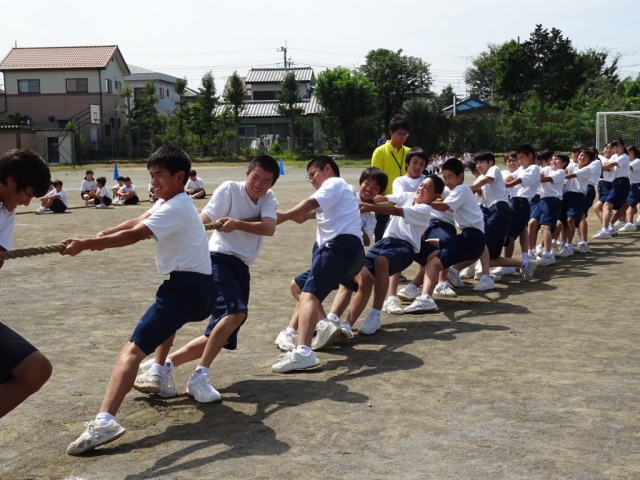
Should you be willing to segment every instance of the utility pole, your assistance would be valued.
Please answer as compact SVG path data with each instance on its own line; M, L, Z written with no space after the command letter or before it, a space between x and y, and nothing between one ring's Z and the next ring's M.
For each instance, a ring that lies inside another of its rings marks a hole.
M283 52L284 65L284 69L288 67L287 58L287 43L285 40L285 46L278 49L277 52Z

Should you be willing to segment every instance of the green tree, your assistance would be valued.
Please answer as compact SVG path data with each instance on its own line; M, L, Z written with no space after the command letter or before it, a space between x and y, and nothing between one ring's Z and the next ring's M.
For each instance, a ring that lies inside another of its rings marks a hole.
M204 156L209 156L212 151L212 143L216 125L215 110L219 102L219 98L216 94L215 81L210 71L203 75L195 102L198 107L197 109L192 109L192 114L197 113L199 117L196 122L192 120L192 125L197 125L195 133L199 136Z
M143 139L145 132L148 136L148 150L154 150L159 144L158 137L162 135L166 121L158 112L156 106L159 100L154 82L147 82L142 91L134 100L135 105L132 110L132 118L138 127L139 142Z
M247 94L246 87L241 77L240 77L235 70L229 79L227 88L225 92L225 99L229 106L231 113L234 126L234 130L236 134L236 152L239 152L239 141L237 132L240 116L245 107L245 99Z
M124 85L117 93L116 106L116 110L125 116L125 122L122 128L127 139L128 153L129 158L133 158L133 131L132 133L133 125L133 116L132 112L133 108L132 102L133 92L132 88L128 85Z
M402 48L396 52L385 49L371 50L366 57L366 62L360 69L374 85L378 98L382 124L386 125L393 115L403 111L404 103L411 98L431 96L430 87L432 83L432 79L428 63L417 57L402 55Z
M176 103L175 114L177 125L177 143L180 148L184 149L184 142L186 134L185 127L186 122L185 121L187 102L186 96L185 96L187 85L187 81L186 77L181 79L176 79L174 88L179 97L178 101Z
M277 94L278 105L277 106L277 112L284 117L289 118L289 149L295 150L295 141L294 137L296 118L300 116L304 113L304 109L298 105L300 101L299 94L299 86L295 77L295 73L292 71L286 74L281 85L281 89Z
M359 72L353 72L344 67L337 67L322 72L318 75L314 92L323 108L323 115L336 120L338 128L336 131L340 138L340 143L347 152L352 153L356 151L360 145L363 130L362 123L373 120L376 112L374 106L376 98L373 85L366 76Z

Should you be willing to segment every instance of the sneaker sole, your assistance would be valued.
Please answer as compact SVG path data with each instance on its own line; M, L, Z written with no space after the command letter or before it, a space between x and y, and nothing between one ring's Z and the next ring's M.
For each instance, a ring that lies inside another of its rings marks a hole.
M138 385L134 384L133 387L136 390L142 393L149 394L158 394L161 392L161 388L155 385L147 384Z
M112 437L94 445L88 447L82 450L70 452L68 449L67 452L70 455L79 455L91 451L100 446L105 445L114 441L120 438L126 433L126 429L120 426L120 430Z
M418 295L417 295L414 297L410 297L402 294L398 294L397 296L401 301L408 302L412 302L416 299Z
M405 310L405 314L410 314L408 315L415 314L420 314L431 313L435 313L440 311L439 307L436 306L434 309L424 310L417 310L409 311Z
M312 369L317 367L320 363L318 360L318 363L312 365L301 367L296 367L285 370L275 370L272 366L272 372L277 373L286 373Z
M335 343L335 341L338 337L343 335L342 334L341 329L337 329L336 331L332 332L332 333L323 344L319 345L312 346L312 350L319 350L331 345Z
M187 387L186 394L191 397L199 403L213 403L221 401L222 399L221 395L217 395L219 396L213 400L207 401L198 400L193 393L190 392Z

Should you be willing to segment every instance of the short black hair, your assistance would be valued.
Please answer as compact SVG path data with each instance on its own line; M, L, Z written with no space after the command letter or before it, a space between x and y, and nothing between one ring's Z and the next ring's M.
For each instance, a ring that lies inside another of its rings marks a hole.
M555 154L556 158L557 158L563 162L565 167L570 163L570 159L568 155L562 154Z
M191 171L190 169L189 176L197 176L197 174L196 170L192 169Z
M409 131L410 130L409 123L406 117L399 114L395 114L392 118L389 123L388 128L389 131L394 132L401 129Z
M123 180L126 182L130 182L132 181L130 177L127 176L126 178L125 176Z
M381 193L382 192L386 191L388 184L388 177L386 173L382 170L376 167L366 167L362 172L359 181L359 186L366 180L370 180L375 182L379 185Z
M405 164L408 166L412 158L417 157L423 160L428 164L429 162L429 157L427 153L423 151L420 147L413 147L407 154L405 160Z
M633 153L636 158L640 158L640 150L635 146L630 146L629 148L628 146L628 151Z
M32 188L36 197L43 196L49 189L51 176L49 168L40 155L33 151L28 149L10 149L0 157L0 183L6 186L10 176L14 179L17 191L23 191L30 187Z
M123 176L118 176L116 180L119 181L124 181L125 179L125 177Z
M579 153L583 151L583 147L581 145L577 145L573 147L571 151L573 153Z
M528 144L524 144L519 146L516 150L516 154L532 155L535 159L536 153L532 146Z
M158 148L147 161L147 169L149 170L153 167L157 167L165 169L170 172L172 176L180 172L184 172L183 185L186 185L191 167L191 162L187 153L179 147L169 145Z
M443 179L439 176L435 174L431 174L426 177L432 180L434 184L434 189L436 193L441 194L443 193L445 186Z
M273 181L272 185L274 185L278 179L280 174L280 170L278 162L272 157L268 155L258 155L251 160L248 167L248 171L253 171L257 166L268 172L272 173L273 177Z
M335 161L330 157L326 155L322 155L315 157L309 161L306 167L307 172L311 167L316 167L322 169L327 165L331 165L333 171L335 176L340 177L340 172L339 167Z
M63 182L61 180L55 179L57 180L53 181L53 185L54 187L59 186L63 186Z
M554 151L550 149L544 149L537 153L537 159L541 160L548 161L553 157L554 153Z
M475 162L476 164L481 161L493 162L494 165L495 163L495 156L492 152L488 150L484 150L477 153L476 152L475 158Z
M106 178L104 177L98 177L97 179L96 177L96 182L101 185L104 186L106 185Z
M586 155L589 159L591 161L595 160L597 153L592 149L588 148L585 148L581 149L580 153Z
M446 170L451 172L458 176L461 174L464 174L464 166L462 162L458 159L453 157L445 161L442 167L443 172Z

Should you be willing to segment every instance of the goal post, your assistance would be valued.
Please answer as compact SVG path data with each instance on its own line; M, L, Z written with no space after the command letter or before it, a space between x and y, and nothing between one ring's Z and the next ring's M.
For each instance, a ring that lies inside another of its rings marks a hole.
M631 145L640 146L640 111L618 111L616 112L598 112L596 115L596 147L600 152L607 143L619 139L623 140L627 146Z

